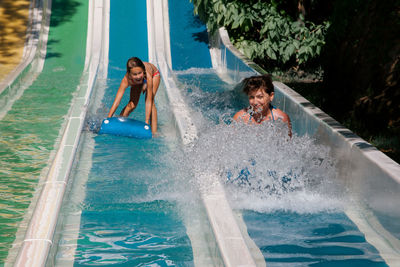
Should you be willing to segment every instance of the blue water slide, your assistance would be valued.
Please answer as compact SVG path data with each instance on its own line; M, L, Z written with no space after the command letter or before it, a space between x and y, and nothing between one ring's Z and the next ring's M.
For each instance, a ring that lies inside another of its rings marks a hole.
M80 266L90 262L91 264L122 263L127 266L148 265L152 264L162 266L171 262L190 265L192 258L190 242L183 224L178 214L176 203L156 194L157 184L162 183L166 186L172 186L170 166L165 166L163 155L168 153L168 147L164 137L144 140L111 135L95 135L86 137L89 141L83 143L83 149L93 141L94 149L91 156L86 159L92 162L85 186L86 190L80 219L79 232L74 259L74 266ZM105 116L112 104L121 80L126 73L126 63L129 58L135 56L148 62L148 47L146 9L146 1L134 1L118 0L110 2L110 28L108 70L105 83L97 82L96 87L105 87L100 106L93 106L94 113L89 115L89 119L95 119L99 116ZM164 132L163 126L169 118L168 109L164 104L158 104L160 132ZM144 121L144 95L142 95L137 108L130 117ZM129 92L127 91L116 113L120 112L129 99ZM157 97L158 103L165 102L161 93ZM106 252L103 247L117 247ZM80 163L78 170L84 167Z
M189 1L168 0L169 10L173 12L170 15L170 35L171 43L172 65L173 70L186 70L194 67L199 68L212 68L212 65L208 45L209 45L207 28L199 18L193 15L193 10L192 3Z

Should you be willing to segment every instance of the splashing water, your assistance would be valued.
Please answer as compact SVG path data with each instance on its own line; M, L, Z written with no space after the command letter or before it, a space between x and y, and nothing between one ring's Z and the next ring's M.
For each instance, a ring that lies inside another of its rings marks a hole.
M98 133L100 130L102 122L107 116L108 109L107 108L104 104L101 104L100 108L99 108L93 112L93 111L88 112L88 113L85 119L84 130L86 131L90 131L94 133Z
M189 177L195 177L191 182L193 186L203 191L213 187L213 180L207 177L218 177L224 183L227 195L233 208L253 210L259 212L273 212L277 210L291 211L301 213L342 210L345 197L345 192L337 180L336 162L330 155L330 148L318 144L311 136L294 136L289 138L287 125L281 121L265 122L260 125L248 125L232 122L233 115L248 103L247 97L241 93L241 85L234 86L221 83L214 72L205 73L193 69L194 74L183 72L178 74L187 101L192 110L191 115L200 134L193 146L185 149L181 155L173 155L174 161L180 163L179 174L186 182Z
M183 157L179 159L189 169L197 175L215 173L225 185L227 194L234 208L268 212L276 210L289 210L297 212L317 212L323 210L341 209L343 198L342 190L334 181L336 177L335 160L329 156L329 148L316 144L314 139L307 136L300 137L295 135L289 139L287 124L280 122L266 122L260 125L248 125L227 120L226 116L221 116L220 124L211 126L203 130L196 143L185 151ZM205 181L198 181L200 187L205 186L201 183L209 183Z
M84 130L91 131L94 133L98 133L101 127L102 121L103 118L101 118L97 116L94 116L87 118L85 122Z

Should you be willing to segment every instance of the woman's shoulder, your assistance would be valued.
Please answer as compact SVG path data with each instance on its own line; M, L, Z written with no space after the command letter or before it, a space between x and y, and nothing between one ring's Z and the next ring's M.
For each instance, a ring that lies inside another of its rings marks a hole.
M277 120L275 119L280 119L285 122L289 121L290 119L289 117L285 112L278 108L273 108L274 119Z
M249 114L246 109L243 109L239 111L234 115L233 119L237 121L241 120L246 122L247 121L248 121Z

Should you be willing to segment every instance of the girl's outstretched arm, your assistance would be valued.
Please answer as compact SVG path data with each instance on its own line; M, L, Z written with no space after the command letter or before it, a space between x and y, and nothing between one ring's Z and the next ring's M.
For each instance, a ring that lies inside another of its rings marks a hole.
M145 123L149 124L150 120L151 113L153 104L153 77L149 74L147 74L147 86L145 104Z
M118 90L112 106L107 116L108 117L112 117L114 114L119 105L125 91L128 86L128 81L125 75L121 82L120 86Z

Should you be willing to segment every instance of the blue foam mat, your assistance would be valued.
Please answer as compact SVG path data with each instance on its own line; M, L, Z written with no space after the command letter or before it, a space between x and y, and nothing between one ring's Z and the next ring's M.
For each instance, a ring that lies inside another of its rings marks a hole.
M152 134L151 129L149 125L143 122L134 119L122 117L114 117L110 118L103 119L99 133L100 134L108 134L128 137L142 139L148 139L152 138Z

